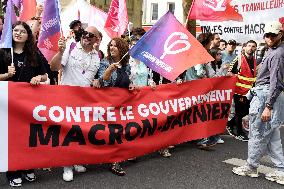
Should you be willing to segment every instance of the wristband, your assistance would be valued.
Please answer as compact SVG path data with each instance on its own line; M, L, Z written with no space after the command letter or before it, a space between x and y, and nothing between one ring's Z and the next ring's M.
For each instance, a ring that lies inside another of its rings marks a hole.
M271 104L267 103L266 102L266 107L270 110L274 109L273 108L273 106Z

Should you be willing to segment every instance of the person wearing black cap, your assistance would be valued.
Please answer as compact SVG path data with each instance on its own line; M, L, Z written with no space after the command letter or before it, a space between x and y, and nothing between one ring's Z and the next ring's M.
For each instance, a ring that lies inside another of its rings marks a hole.
M84 30L82 28L82 24L80 20L74 20L70 23L69 27L71 31L69 39L70 38L74 38L75 40L75 42L79 42L81 39L82 34Z
M227 65L229 65L236 57L237 56L235 52L236 46L237 44L235 40L231 39L232 40L229 40L226 46L226 48L223 52L222 50L222 62L226 64Z
M251 99L249 114L249 122L250 128L249 132L248 153L247 163L243 166L233 168L233 172L238 175L242 176L259 177L257 169L260 164L260 159L267 153L278 170L266 174L265 177L267 180L275 182L284 186L284 161L283 150L281 142L280 132L281 124L284 120L284 113L283 109L284 103L284 49L283 36L284 34L281 22L273 21L273 22L266 24L264 30L264 39L269 49L265 57L262 62L256 81L256 86L250 90L250 92L246 95L248 99Z

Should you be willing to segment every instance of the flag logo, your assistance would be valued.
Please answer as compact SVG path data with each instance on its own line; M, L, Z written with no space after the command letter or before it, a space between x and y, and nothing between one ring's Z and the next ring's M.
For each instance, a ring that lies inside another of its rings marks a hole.
M204 0L204 1L203 5L213 10L214 11L225 11L226 7L226 0Z
M166 57L164 56L171 54L171 55L175 55L188 50L190 49L191 45L188 40L189 38L185 33L181 32L174 32L168 37L164 45L164 52L162 56L159 58L162 60ZM176 36L178 36L180 37L179 40L177 40L170 45L169 46L169 42ZM177 50L172 51L173 48L174 50L174 47L184 43L185 47L177 49Z

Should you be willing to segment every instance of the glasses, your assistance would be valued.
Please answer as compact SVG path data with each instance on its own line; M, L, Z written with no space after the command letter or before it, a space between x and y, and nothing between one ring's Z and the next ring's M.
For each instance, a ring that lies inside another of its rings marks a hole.
M83 30L82 37L85 38L92 38L96 37L98 40L98 38L99 37L94 34L90 32L84 31Z
M217 55L222 55L222 53L217 53Z
M27 31L26 30L14 29L13 32L21 35L23 34L27 34Z
M274 38L278 36L278 34L272 33L267 33L263 36L266 38Z

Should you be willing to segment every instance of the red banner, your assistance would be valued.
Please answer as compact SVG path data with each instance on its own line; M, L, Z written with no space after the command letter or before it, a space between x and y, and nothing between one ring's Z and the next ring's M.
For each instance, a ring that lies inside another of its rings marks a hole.
M223 132L226 124L232 98L234 93L235 77L223 77L187 82L180 85L173 84L159 85L155 91L147 87L131 94L128 90L115 88L98 89L63 86L42 86L34 87L24 83L0 82L0 120L0 171L48 167L55 167L79 164L91 164L123 161L131 157L137 157L160 149L167 146L177 144L196 139L202 138Z
M194 0L188 15L188 19L207 21L211 21L215 22L231 20L238 21L243 21L242 15L237 12L230 4L232 0Z

